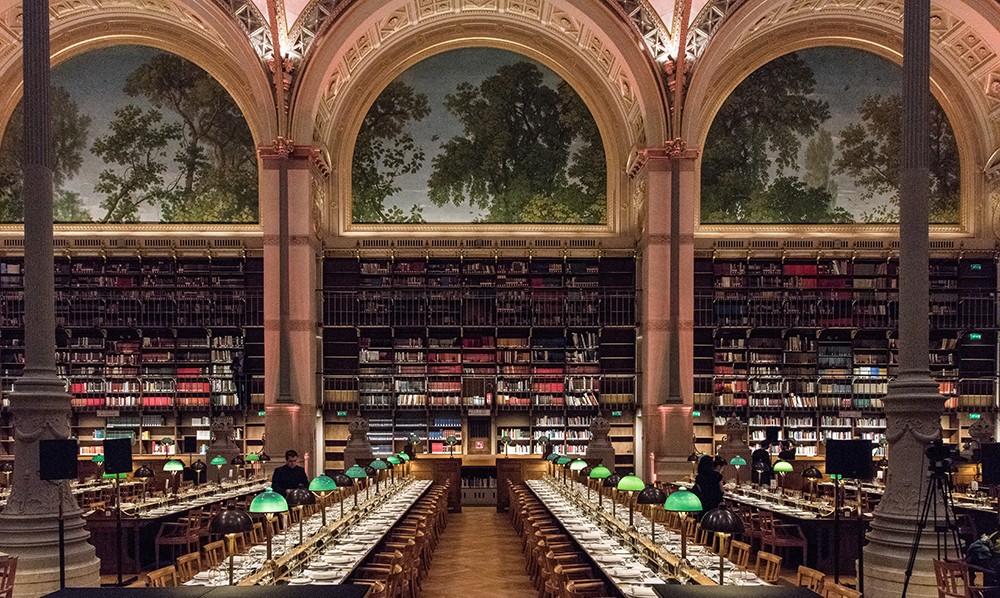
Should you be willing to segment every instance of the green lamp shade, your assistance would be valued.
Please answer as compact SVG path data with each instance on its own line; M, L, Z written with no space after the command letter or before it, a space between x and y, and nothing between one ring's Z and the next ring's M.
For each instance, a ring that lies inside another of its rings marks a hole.
M254 453L248 453L245 459L248 462L256 462L260 460L260 458L258 454Z
M394 466L400 464L404 461L401 458L395 455L391 455L387 457L386 461L387 461Z
M773 471L779 473L788 473L793 471L792 465L786 461L780 460L773 465Z
M830 474L829 477L834 480L842 480L843 478L844 477L840 474Z
M373 460L370 464L371 467L376 470L384 470L388 469L388 465L385 461L380 458Z
M403 452L398 454L399 458L403 461L407 461L411 460L411 458L407 453Z
M645 489L645 483L638 477L632 474L630 474L621 478L616 488L621 491L638 492Z
M105 473L101 476L106 479L113 479L118 478L116 479L122 480L126 479L128 475L127 473Z
M541 435L536 438L536 442L543 445L548 443L549 441L549 437L545 435Z
M598 465L592 469L589 475L590 479L605 479L611 475L611 471L603 465Z
M557 453L554 452L549 454L546 458L546 460L553 462L555 462L561 456Z
M210 462L211 465L218 466L222 466L227 464L228 462L224 457L220 456L215 456Z
M685 512L685 513L702 511L702 505L698 496L686 489L681 489L670 494L666 499L664 506L665 511L680 512Z
M168 460L164 465L163 470L167 472L179 472L184 470L184 466L182 462L177 460Z
M451 446L457 445L459 442L458 438L454 435L450 435L445 439L445 443Z
M579 471L585 468L587 464L583 459L577 459L571 463L569 467L571 471Z
M747 461L741 456L737 455L730 460L730 465L740 467L747 465Z
M513 441L512 440L510 436L506 434L504 434L500 439L500 443L505 445L509 444Z
M571 461L570 457L565 456L561 456L556 460L556 464L559 465L563 466L571 462Z
M320 474L311 481L308 489L313 492L329 492L337 489L337 483L331 478L324 474Z
M346 471L345 474L352 479L356 479L367 478L367 473L364 468L356 464L355 464Z
M105 459L104 455L102 454L97 454L92 457L92 462L97 463L104 463Z
M268 487L265 491L260 493L254 497L248 510L252 513L278 513L288 511L288 504L285 498Z

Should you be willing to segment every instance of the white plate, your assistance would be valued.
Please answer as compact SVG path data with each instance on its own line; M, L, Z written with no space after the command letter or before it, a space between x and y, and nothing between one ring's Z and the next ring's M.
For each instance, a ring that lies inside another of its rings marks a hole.
M643 571L639 569L627 568L616 568L611 570L611 574L616 577L623 579L640 579L644 577Z
M344 555L335 555L329 554L323 556L322 559L327 563L335 565L349 565L355 563L356 557Z
M289 580L289 585L308 585L313 583L312 579L308 577L296 577L298 578L293 578Z
M344 576L342 573L338 571L328 570L324 571L310 570L306 569L305 574L312 579L317 580L327 580L338 579Z
M344 544L336 547L336 549L345 552L361 552L367 549L368 547L364 545L356 544Z
M621 563L624 561L624 557L619 555L597 555L593 557L597 562L605 564L610 564Z
M580 538L584 540L598 540L602 538L603 534L598 531L591 531L589 532L584 532L580 534Z

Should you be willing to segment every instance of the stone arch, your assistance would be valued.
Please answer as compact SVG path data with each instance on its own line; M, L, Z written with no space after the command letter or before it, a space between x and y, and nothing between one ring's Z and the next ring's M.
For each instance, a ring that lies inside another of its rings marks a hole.
M51 48L53 65L95 49L118 45L145 45L173 53L198 65L215 78L231 95L245 117L256 145L268 143L277 136L277 117L269 79L261 60L248 41L246 33L232 19L210 3L194 5L188 3L121 0L107 3L52 1ZM4 39L0 37L0 124L5 127L21 96L20 39ZM2 0L0 4L0 22L20 24L20 1Z
M902 2L887 3L869 11L835 7L810 8L792 1L778 0L752 6L746 3L717 28L694 67L686 95L682 136L695 146L703 146L715 114L735 87L757 68L784 54L813 46L836 45L870 51L901 65L902 31ZM987 158L996 147L1000 132L997 122L997 104L989 96L988 80L991 72L1000 69L999 47L993 48L987 32L979 31L957 14L938 5L933 9L931 90L953 125L961 158L962 205L959 226L932 226L932 234L979 238L989 230L991 221L982 171ZM889 225L843 225L853 233L895 235L897 228ZM749 233L750 228L703 226L698 230L710 233ZM802 228L770 226L764 228L776 233L802 234ZM695 211L700 203L696 198L693 203Z
M320 148L331 167L326 218L330 224L326 236L402 232L423 234L419 227L400 225L350 225L349 211L351 160L354 140L369 105L394 77L423 58L451 49L472 46L490 46L519 52L548 66L569 82L587 103L601 131L608 162L609 206L607 226L589 227L516 226L519 232L562 232L575 234L613 235L634 231L637 217L630 207L630 182L624 172L631 152L648 144L659 145L668 135L666 104L658 68L632 25L600 2L588 1L586 6L564 0L508 3L504 11L486 6L439 6L408 0L396 0L376 7L374 3L357 3L346 9L313 46L302 68L292 96L291 137L300 143L309 140ZM460 232L510 231L511 227L455 226L448 229Z

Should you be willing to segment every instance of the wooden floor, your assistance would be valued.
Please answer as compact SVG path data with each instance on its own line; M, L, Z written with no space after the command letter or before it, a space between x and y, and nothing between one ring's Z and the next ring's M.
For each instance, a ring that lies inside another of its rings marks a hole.
M529 598L538 594L526 572L518 538L506 515L497 513L495 507L463 507L461 513L450 514L447 527L435 551L429 574L423 582L421 595L436 598L467 598L471 596L489 596L493 598Z

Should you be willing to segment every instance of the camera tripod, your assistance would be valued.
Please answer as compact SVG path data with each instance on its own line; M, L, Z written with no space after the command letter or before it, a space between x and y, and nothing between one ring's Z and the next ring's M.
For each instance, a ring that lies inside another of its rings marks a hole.
M920 518L918 522L905 574L901 598L905 598L913 570L922 534L930 516L933 516L934 531L936 539L936 551L938 559L947 558L949 534L951 535L951 543L956 557L962 558L956 521L952 519L952 498L951 459L936 460L932 456L929 468L929 476ZM938 501L939 497L943 505L943 523L939 522ZM930 454L932 447L928 447L927 453Z

